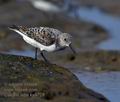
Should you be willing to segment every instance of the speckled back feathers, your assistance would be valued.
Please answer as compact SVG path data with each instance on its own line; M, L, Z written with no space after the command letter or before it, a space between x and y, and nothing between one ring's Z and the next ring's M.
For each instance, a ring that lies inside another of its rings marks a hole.
M17 31L18 30L27 36L33 39L42 44L46 46L49 46L57 42L57 36L61 34L62 32L59 31L59 30L47 27L33 27L29 28L21 26L17 26L15 27L14 25L15 30L17 27ZM12 28L13 30L13 27Z

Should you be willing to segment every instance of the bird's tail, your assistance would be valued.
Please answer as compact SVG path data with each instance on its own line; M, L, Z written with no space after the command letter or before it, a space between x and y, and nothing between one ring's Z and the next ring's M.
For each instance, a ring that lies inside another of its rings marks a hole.
M19 27L15 25L13 25L7 28L11 29L9 30L19 30Z

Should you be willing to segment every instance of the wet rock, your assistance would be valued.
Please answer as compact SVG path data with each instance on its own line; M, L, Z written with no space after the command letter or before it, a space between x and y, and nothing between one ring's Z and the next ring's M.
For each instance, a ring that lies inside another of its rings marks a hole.
M35 60L31 58L19 56L7 55L0 54L0 100L2 100L2 102L17 102L15 101L22 102L20 101L25 102L27 101L32 102L34 101L39 102L64 102L109 102L105 97L85 87L71 72L64 68L53 64L47 65L43 61ZM28 65L32 64L31 65L31 66Z

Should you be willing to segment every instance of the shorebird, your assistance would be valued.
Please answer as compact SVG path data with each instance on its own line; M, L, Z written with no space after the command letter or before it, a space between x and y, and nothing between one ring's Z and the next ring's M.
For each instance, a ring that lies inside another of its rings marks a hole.
M23 37L24 41L31 45L35 47L35 59L37 59L37 50L40 49L40 51L41 55L46 62L49 62L44 55L43 52L44 51L50 52L62 50L66 48L67 47L68 47L73 51L71 52L76 53L74 49L72 48L71 44L72 36L70 34L66 33L64 33L56 29L47 27L31 27L31 28L20 26L13 25L10 27L8 27L9 29L14 31L21 35Z

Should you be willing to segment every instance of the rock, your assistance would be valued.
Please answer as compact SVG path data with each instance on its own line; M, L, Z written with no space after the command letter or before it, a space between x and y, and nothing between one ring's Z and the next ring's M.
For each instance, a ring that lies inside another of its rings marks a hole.
M71 72L66 69L62 67L57 66L52 64L48 65L42 61L36 60L27 57L8 55L0 54L0 100L3 102L27 102L25 101L34 102L80 102L109 102L105 97L85 87Z

